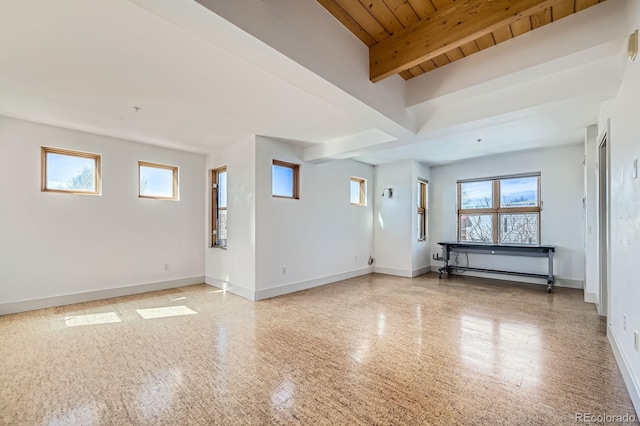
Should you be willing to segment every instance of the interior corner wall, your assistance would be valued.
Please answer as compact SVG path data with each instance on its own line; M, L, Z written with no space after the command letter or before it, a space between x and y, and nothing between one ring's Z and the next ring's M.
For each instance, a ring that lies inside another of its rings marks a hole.
M583 193L583 168L584 144L560 148L498 155L431 168L431 235L430 244L432 253L442 252L436 242L457 240L457 181L461 179L480 178L531 172L541 172L541 197L543 204L541 215L541 243L555 245L554 270L558 286L583 287L585 266L584 231L582 201ZM500 270L512 270L535 273L547 273L547 259L537 258L468 254L470 266ZM512 276L476 273L466 270L465 275L487 276L491 278L513 280ZM540 280L517 277L517 280L547 284ZM442 262L432 261L432 271L442 266ZM466 255L458 258L460 265L466 266Z
M353 160L342 160L319 164L306 163L302 161L302 149L283 142L266 137L256 136L256 143L256 255L256 299L262 299L373 272L367 262L373 251L372 223L373 219L373 167ZM300 200L272 197L272 163L273 159L300 164ZM350 205L350 176L364 178L367 182L367 206Z
M374 217L374 244L375 272L393 275L409 277L413 275L412 265L414 256L412 238L415 229L413 216L416 194L413 183L416 172L413 160L407 160L375 166ZM393 192L393 196L389 198L389 187Z
M608 334L636 410L640 412L640 352L634 345L634 332L640 332L640 283L638 279L638 261L640 257L640 177L634 178L633 165L635 160L640 161L640 125L638 121L638 99L640 99L640 58L629 62L624 54L625 70L622 84L613 105L607 105L607 109L601 117L599 128L604 130L606 118L611 118L611 132L608 139L610 159L610 292L610 307L608 319ZM627 35L640 28L640 2L629 0L627 4ZM624 322L624 315L626 315L626 328Z
M205 246L205 282L251 300L255 300L256 277L256 138L252 136L207 156L206 163L207 172L206 209L205 220L207 229ZM209 236L211 232L211 171L222 166L227 166L227 210L228 214L227 225L227 249L212 247Z
M0 314L77 302L203 282L204 251L200 242L205 231L203 186L204 156L0 116L0 200ZM102 196L41 192L41 145L102 154ZM138 198L138 160L179 166L180 197L179 202Z

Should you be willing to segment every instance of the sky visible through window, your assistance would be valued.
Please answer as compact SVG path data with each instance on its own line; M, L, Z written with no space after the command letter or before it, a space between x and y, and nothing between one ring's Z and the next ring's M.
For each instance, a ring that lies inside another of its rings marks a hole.
M360 182L351 180L350 185L350 202L353 204L359 204L360 202Z
M533 177L518 178L501 180L501 207L521 207L538 206L538 176Z
M492 181L481 181L479 182L469 182L461 184L462 194L462 209L485 208L492 208Z
M173 197L173 170L146 166L140 166L140 195L156 197Z
M95 188L95 159L52 153L47 153L47 188L51 189L70 190L78 190L93 191ZM79 185L76 178L76 184L73 179L83 175L83 171L88 175L84 185ZM90 169L90 173L85 172L86 168Z
M294 171L292 168L275 165L273 165L272 170L272 194L278 196L289 197L293 197L294 193L294 189L293 178Z
M218 206L221 208L227 208L227 172L220 172L218 175Z

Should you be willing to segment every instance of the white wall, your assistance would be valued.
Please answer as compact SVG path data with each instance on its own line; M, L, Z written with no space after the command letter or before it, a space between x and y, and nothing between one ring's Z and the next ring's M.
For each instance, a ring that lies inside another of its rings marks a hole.
M204 156L13 119L0 116L0 200L0 305L37 299L112 289L120 287L187 279L202 283L204 267L204 254L202 246L204 199L202 195L204 166ZM42 145L93 152L102 154L102 196L95 196L41 192L41 162L40 149ZM180 201L169 201L138 198L138 159L180 166ZM164 270L164 264L169 264L169 271Z
M636 410L640 410L640 352L634 349L633 330L640 332L640 287L638 279L638 262L640 258L640 178L632 179L632 166L634 159L640 159L640 126L638 122L638 99L640 99L640 59L630 62L625 60L625 73L620 91L611 108L607 105L598 129L604 129L607 115L611 117L610 152L611 227L610 240L610 274L611 284L609 322L609 336ZM629 0L627 4L627 33L630 34L640 27L640 2ZM623 325L623 317L627 314L627 329Z
M430 175L429 167L411 159L388 164L375 166L374 228L375 272L408 277L414 277L428 271L430 262L429 257L430 250L428 242L417 242L417 188L418 178L428 180ZM393 197L389 198L386 190L383 198L382 193L385 188L393 188Z
M256 266L255 262L256 248L256 221L255 216L256 208L255 137L252 136L236 143L219 152L208 155L206 160L207 170L206 210L205 217L207 231L205 235L205 274L207 283L221 287L246 298L253 299L256 282ZM211 219L211 171L222 166L227 166L227 212L228 216L227 231L227 248L210 247Z
M335 161L323 164L302 163L302 150L284 142L258 136L256 142L256 286L257 298L263 298L371 272L367 262L369 256L373 254L373 192L373 167L353 160ZM300 200L276 198L271 196L272 174L272 163L273 159L300 164ZM350 205L350 176L360 177L367 180L367 206ZM286 274L282 274L282 268L286 268Z
M530 172L541 172L541 198L543 202L543 209L541 213L541 244L556 245L554 272L558 280L556 284L562 286L583 287L585 265L582 205L583 189L583 162L584 148L582 144L564 148L493 156L431 168L431 253L440 253L441 249L436 242L457 240L457 230L456 181L462 179L489 177ZM491 269L502 269L536 273L546 273L547 259L469 254L469 262L471 266ZM502 275L492 275L497 279L512 279L543 283L539 280ZM442 262L432 261L432 271L442 266ZM466 256L460 256L460 264L466 267ZM466 275L484 275L466 271Z
M411 276L412 252L412 243L411 238L413 229L412 224L413 193L411 184L413 175L413 161L408 160L375 166L374 221L375 271L394 275ZM393 195L390 199L388 192L385 188L393 188ZM381 195L385 189L384 197Z

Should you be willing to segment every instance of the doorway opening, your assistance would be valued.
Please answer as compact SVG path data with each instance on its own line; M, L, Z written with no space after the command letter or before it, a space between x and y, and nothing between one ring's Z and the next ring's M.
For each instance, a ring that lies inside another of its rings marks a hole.
M608 133L605 133L601 139L598 148L598 184L597 188L598 196L598 238L599 294L598 313L602 316L607 317L609 309L609 289L610 285L609 274L609 241L610 237L609 226L609 176Z

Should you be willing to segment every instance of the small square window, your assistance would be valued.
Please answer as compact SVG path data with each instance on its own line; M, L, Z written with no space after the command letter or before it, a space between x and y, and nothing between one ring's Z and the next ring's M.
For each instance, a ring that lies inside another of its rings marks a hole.
M80 194L100 195L101 191L101 154L96 154L76 151L47 147L41 147L42 163L42 191L49 192L62 192Z
M366 179L355 177L351 177L350 184L350 204L358 206L366 206Z
M139 198L148 198L170 200L178 200L178 167L162 164L139 161Z
M299 199L299 165L280 161L278 160L273 160L272 171L272 195L275 197L297 199Z

